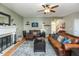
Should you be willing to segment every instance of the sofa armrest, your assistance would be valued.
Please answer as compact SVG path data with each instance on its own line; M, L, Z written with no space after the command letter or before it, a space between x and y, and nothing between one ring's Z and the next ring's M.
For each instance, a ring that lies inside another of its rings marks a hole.
M68 50L72 48L79 48L79 44L64 44L66 50Z
M62 48L62 46L63 45L51 36L48 36L48 39L54 47L60 49L58 50L62 50L61 46Z

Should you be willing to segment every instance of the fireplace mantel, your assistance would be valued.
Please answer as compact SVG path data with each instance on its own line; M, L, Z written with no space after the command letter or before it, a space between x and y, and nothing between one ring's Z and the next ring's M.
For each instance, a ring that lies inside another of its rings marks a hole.
M16 33L16 27L14 26L0 26L0 36L9 34Z

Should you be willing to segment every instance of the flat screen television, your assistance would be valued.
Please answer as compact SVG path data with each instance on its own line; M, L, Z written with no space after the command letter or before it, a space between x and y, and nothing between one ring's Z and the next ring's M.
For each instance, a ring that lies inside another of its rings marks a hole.
M32 27L38 27L38 23L36 22L32 22Z

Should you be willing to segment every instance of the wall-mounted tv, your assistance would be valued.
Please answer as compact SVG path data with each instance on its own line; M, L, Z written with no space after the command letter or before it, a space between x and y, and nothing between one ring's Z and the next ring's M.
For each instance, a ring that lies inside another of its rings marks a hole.
M38 22L32 22L32 27L38 27Z

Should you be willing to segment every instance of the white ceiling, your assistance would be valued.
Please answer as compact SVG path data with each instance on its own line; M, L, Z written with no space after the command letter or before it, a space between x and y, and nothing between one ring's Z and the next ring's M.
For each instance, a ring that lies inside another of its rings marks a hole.
M43 9L42 5L41 7L42 3L4 3L2 4L14 11L20 15L24 17L60 17L65 16L69 14L74 12L78 12L79 10L79 6L78 8L79 4L79 3L52 3L49 5L59 5L59 7L54 9L56 12L54 13L46 14L46 15L42 13L44 12L39 12L37 11ZM49 4L49 3L48 2L48 4Z

